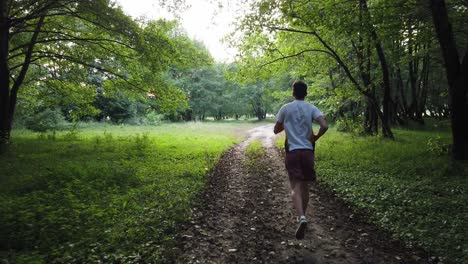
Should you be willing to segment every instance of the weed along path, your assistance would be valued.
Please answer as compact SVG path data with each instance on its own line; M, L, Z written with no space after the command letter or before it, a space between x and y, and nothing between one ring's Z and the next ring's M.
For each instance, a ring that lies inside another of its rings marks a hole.
M273 125L265 125L249 131L248 137L225 154L210 176L209 185L204 193L199 207L193 209L193 218L180 235L180 245L174 258L176 263L419 263L427 263L423 253L406 249L396 242L392 242L387 236L377 232L376 228L358 219L347 206L319 187L311 186L310 207L308 214L309 224L305 240L296 240L294 236L296 224L290 204L288 179L285 169L282 155L274 146ZM265 154L255 158L245 155L245 149L254 141L261 141Z

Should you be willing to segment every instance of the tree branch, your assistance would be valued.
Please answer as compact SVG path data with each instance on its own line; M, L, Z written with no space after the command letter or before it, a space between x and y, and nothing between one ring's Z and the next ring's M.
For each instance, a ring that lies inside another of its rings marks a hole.
M15 65L10 68L10 72L12 72L17 69L23 66L23 63L22 63ZM30 64L34 64L32 63L35 62L43 58L47 58L47 56L38 56L33 59L31 59ZM40 64L36 64L34 65L38 65Z
M18 18L17 16L23 11L20 8L16 13L12 15L10 21L10 25L11 27L15 27L22 24L26 21L41 18L39 17L47 16L48 12L54 8L55 5L56 7L57 1L47 1L45 5L41 7L38 8L38 9L28 13L26 16Z
M314 31L307 31L290 28L286 28L273 26L267 26L265 25L266 28L274 30L285 31L289 32L298 33L310 35L314 35L317 33Z
M347 76L357 89L358 91L367 96L371 96L370 95L365 89L363 89L351 73L348 67L341 58L335 51L335 50L330 47L327 42L326 43L322 37L315 31L309 31L301 30L290 28L279 27L273 26L264 26L270 29L289 32L296 33L311 35L315 37L325 48L325 49L329 51L326 53L332 56L345 72Z
M24 61L22 64L22 68L18 76L18 77L14 83L12 88L11 90L11 94L12 96L17 93L19 88L24 80L25 77L29 67L34 49L35 44L36 42L42 26L44 22L45 16L41 16L38 22L35 30L33 36L32 36L28 46L27 52L26 52Z
M362 88L355 78L353 76L349 68L335 51L336 50L332 49L316 32L313 35L317 38L322 45L334 55L333 57L342 68L343 69L350 80L361 93L367 96L371 96L370 95L366 90Z
M94 42L107 42L116 44L124 46L130 49L134 49L131 46L125 43L116 40L100 38L85 38L71 37L69 38L60 38L44 39L38 40L37 39L36 44L42 43L46 43L62 41L81 42L85 42L95 44L99 44ZM14 48L9 51L10 53L14 53L16 51L24 48L28 46L29 46L29 42L28 44L21 45Z
M79 13L72 10L68 9L70 13L68 13L72 16L80 19L94 25L107 31L112 32L123 33L116 29L115 29L107 27L104 25L95 21L88 19L80 15L79 14Z
M94 69L106 75L111 80L112 80L114 76L124 81L132 87L142 92L146 92L147 91L141 88L137 85L129 81L127 76L117 73L116 72L97 65L90 63L84 61L74 57L62 54L58 54L53 52L41 51L37 51L37 53L42 54L43 54L43 58L47 58L59 60L63 60L71 62L85 67L88 68Z
M9 120L13 120L13 115L15 111L16 104L18 91L24 80L30 65L33 51L34 51L34 47L42 26L44 22L45 16L41 16L36 26L35 31L31 39L30 44L28 47L21 70L18 76L14 82L10 92L10 100L8 108L8 116Z
M333 54L325 50L315 49L306 49L308 50L304 50L295 54L288 55L280 57L268 62L261 65L260 64L259 70L266 66L274 63L278 61L283 60L290 58L296 57L307 52L320 52L328 54L328 55L333 57Z

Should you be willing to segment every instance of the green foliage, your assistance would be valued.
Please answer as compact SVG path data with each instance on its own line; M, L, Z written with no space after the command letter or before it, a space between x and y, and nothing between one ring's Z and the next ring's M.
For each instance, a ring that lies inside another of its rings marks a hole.
M187 123L159 126L157 130L153 127L113 126L97 124L81 130L78 123L73 137L67 132L58 132L48 138L30 132L14 131L13 142L9 153L0 157L0 244L0 259L13 263L28 262L44 263L55 262L78 263L103 262L148 263L166 262L163 257L175 245L174 237L177 233L177 226L189 219L191 207L206 181L206 174L214 165L224 151L241 138L230 132L242 130L253 125L236 123L218 124Z
M117 123L121 123L132 118L136 118L138 113L139 108L138 106L142 104L134 95L119 91L114 92L116 93L109 93L105 95L102 93L99 94L96 101L96 107L100 110L102 118L109 118L113 122Z
M28 93L30 89L49 90L48 94L40 94L40 101L42 105L51 106L57 106L61 108L67 120L72 121L84 120L95 117L100 111L93 106L96 96L96 90L92 83L90 84L71 82L68 79L66 82L55 80L50 80L46 82L47 88L42 85L33 88L29 86L25 93Z
M45 108L61 107L67 121L88 121L94 119L102 120L107 117L118 123L124 122L136 124L144 123L145 115L152 110L162 114L170 114L187 109L187 98L183 91L172 85L164 73L172 66L187 69L209 65L213 60L206 48L198 42L190 39L175 20L135 21L114 4L107 1L57 1L50 4L46 1L37 1L35 7L44 6L44 13L48 16L42 28L32 56L33 64L29 65L28 73L20 88L18 101L19 117L29 118L31 112L37 112ZM21 69L21 64L24 60L24 47L28 46L37 19L31 19L29 23L13 23L21 27L25 26L27 30L23 31L15 26L11 30L15 33L10 41L11 51L11 65L15 65L11 72L15 79ZM28 12L38 12L34 8L29 11L28 2L13 2L11 9L16 19L22 18Z
M448 117L447 82L437 61L440 59L440 51L433 48L438 46L429 9L423 1L414 0L402 1L395 1L391 4L387 1L351 1L329 0L318 1L260 0L247 2L245 14L236 24L236 31L231 34L230 41L240 50L237 58L239 78L253 82L259 79L265 80L279 75L285 72L311 83L313 88L308 97L320 107L330 120L335 120L347 113L363 119L368 118L372 119L377 114L372 112L383 111L379 121L382 126L388 120L383 116L389 116L391 120L422 119L423 115L430 112L431 116ZM461 27L468 22L467 17L468 9L458 1L448 0L450 22L457 28L455 36L458 50L464 50L468 41L467 27ZM362 127L377 124L371 119L361 123ZM387 78L391 91L386 93L383 84ZM389 93L391 98L384 98Z
M237 115L238 116L245 114L245 100L240 94L241 88L239 84L226 78L226 65L220 64L184 71L174 68L172 74L175 78L174 85L181 88L189 99L189 108L184 119L189 120L203 120L207 117L213 117L218 120Z
M119 76L118 71L119 67L127 58L135 55L130 46L134 41L134 36L138 34L139 28L137 24L119 8L105 0L89 1L44 1L19 1L8 3L6 8L11 19L18 22L13 24L11 29L10 50L9 64L12 76L18 76L23 67L17 67L26 62L24 48L33 45L34 49L31 59L33 63L29 65L28 73L24 82L18 85L34 86L41 83L40 93L44 95L54 91L57 85L42 85L58 80L62 81L67 80L69 84L79 86L86 83L84 76L91 71L109 77ZM36 43L31 43L31 34L37 28L40 32ZM38 27L38 16L46 16L42 27Z
M25 127L33 131L40 132L53 131L58 130L62 130L66 128L66 122L62 113L60 109L45 109L45 110L24 118L24 123Z
M395 129L396 141L387 140L377 137L357 137L351 134L340 133L333 128L317 142L316 157L316 167L320 184L327 187L358 210L366 213L370 216L370 220L410 246L421 246L433 256L439 257L443 263L462 263L468 256L468 247L466 217L466 211L461 209L466 206L468 199L468 164L451 161L447 152L440 156L439 146L446 146L450 138L450 132L440 133L440 129L411 130ZM277 146L282 147L283 139L278 139Z
M262 120L266 118L266 114L274 111L271 108L272 99L270 95L270 88L267 82L259 81L253 83L248 83L245 88L245 95L248 106L251 112L258 120Z

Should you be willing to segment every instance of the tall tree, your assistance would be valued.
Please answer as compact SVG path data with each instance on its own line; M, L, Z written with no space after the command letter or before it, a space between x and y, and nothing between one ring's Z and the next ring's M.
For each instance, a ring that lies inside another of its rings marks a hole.
M466 45L465 54L462 59L459 52L452 27L449 17L445 0L430 0L430 8L432 12L432 16L445 65L447 79L449 86L449 94L450 116L452 129L453 143L453 158L460 160L468 160L468 70L468 44ZM468 2L465 1L465 9L468 8Z
M55 64L66 61L99 71L109 76L122 76L110 65L115 64L109 56L115 58L117 54L115 47L122 46L131 47L132 40L136 40L137 25L109 0L50 0L34 1L30 0L16 1L0 0L0 141L0 146L3 146L9 142L18 93L27 77L31 66L52 70ZM108 61L107 67L103 67L102 61Z

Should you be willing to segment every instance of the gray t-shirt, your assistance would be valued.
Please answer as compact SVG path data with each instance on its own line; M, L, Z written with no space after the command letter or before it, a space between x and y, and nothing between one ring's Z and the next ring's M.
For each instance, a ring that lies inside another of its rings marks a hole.
M283 105L277 115L277 121L284 124L285 132L288 140L289 150L290 151L297 149L313 149L312 143L309 141L312 134L312 121L323 115L321 111L318 108L311 104L302 100L294 100L293 102Z

